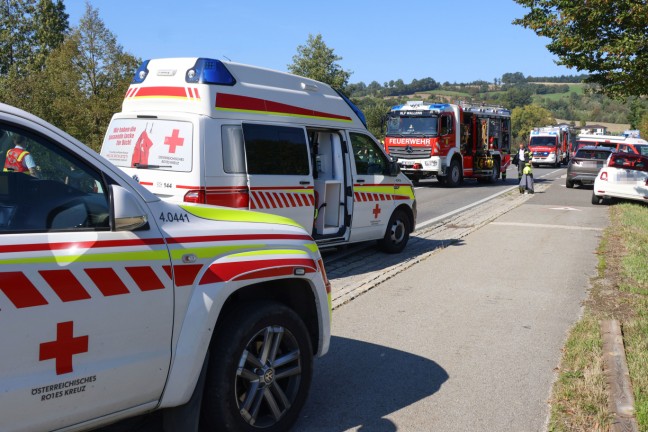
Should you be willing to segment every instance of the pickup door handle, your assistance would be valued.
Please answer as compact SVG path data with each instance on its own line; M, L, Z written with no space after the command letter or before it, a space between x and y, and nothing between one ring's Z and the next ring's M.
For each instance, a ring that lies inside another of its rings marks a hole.
M359 183L364 183L365 181L365 179L357 179L356 182Z
M302 185L306 185L310 184L310 181L303 181L305 180L298 182Z

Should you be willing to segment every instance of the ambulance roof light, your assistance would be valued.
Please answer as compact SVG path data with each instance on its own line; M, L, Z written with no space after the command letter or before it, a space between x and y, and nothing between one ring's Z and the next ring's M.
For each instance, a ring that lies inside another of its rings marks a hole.
M149 72L147 67L150 60L145 60L139 67L135 73L131 83L134 84L139 84L143 82L148 75Z
M345 95L340 91L336 89L333 90L345 101L358 117L366 129L367 127L367 123L366 118L363 112Z
M194 66L187 71L185 77L186 82L191 83L211 84L232 86L236 83L235 79L223 63L218 60L206 58L198 58Z

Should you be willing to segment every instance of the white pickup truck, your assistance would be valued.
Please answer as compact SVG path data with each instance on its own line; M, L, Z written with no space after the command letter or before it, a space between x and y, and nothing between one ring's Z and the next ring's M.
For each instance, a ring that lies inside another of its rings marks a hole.
M330 339L330 289L319 251L312 238L295 221L274 215L194 204L173 204L159 199L89 148L44 121L11 106L0 104L0 151L4 158L10 150L15 157L0 173L0 432L74 431L91 429L156 410L163 410L165 431L217 430L287 430L296 419L310 388L313 358L327 353ZM21 169L22 160L30 160L36 169Z

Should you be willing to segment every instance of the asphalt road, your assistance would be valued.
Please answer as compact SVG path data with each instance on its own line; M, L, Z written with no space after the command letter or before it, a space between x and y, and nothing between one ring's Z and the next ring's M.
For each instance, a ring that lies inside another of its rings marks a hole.
M403 268L348 301L341 301L333 312L332 340L330 353L317 361L310 396L295 431L545 431L549 409L548 400L567 331L580 316L582 301L586 298L589 278L595 275L597 260L594 253L603 230L609 224L607 207L590 205L591 188L565 189L562 170L547 170L547 178L536 178L536 195L502 197L501 205L523 199L519 204L483 223L467 234L429 252L424 260L408 265L405 258L393 264ZM367 278L362 270L357 270L351 275L332 280L334 293L346 290L339 284L346 278ZM370 255L355 266L370 265L378 256ZM353 254L332 262L354 261ZM484 217L485 211L475 211L473 218ZM466 221L452 225L471 225Z

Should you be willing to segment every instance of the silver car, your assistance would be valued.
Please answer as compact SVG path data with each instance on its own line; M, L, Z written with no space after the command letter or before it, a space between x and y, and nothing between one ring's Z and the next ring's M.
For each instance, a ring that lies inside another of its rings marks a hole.
M612 152L612 149L600 146L586 146L578 149L575 155L570 160L567 168L566 187L573 188L575 184L584 185L592 185L600 169L604 166L606 161Z

